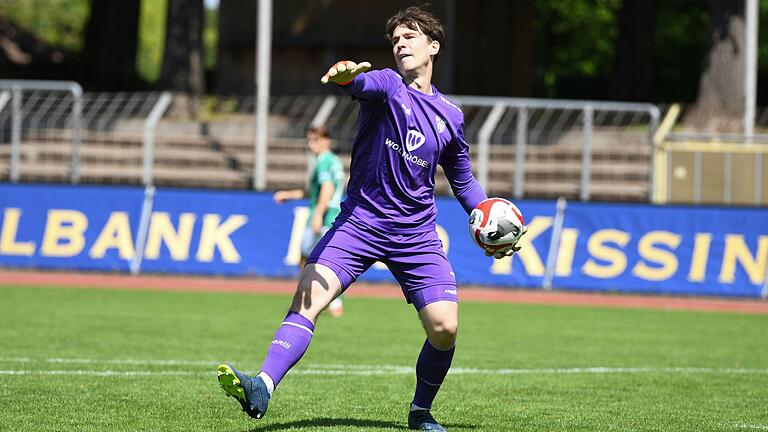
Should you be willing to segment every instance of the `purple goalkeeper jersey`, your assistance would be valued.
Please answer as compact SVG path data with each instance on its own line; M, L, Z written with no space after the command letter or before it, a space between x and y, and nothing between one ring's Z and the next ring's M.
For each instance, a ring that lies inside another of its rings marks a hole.
M471 173L469 149L464 137L464 119L461 110L433 87L431 96L405 85L400 75L391 69L383 69L360 74L353 81L342 88L360 102L359 131L354 141L346 199L342 204L340 219L354 218L385 232L414 232L434 230L437 211L434 199L435 177L438 163L442 167L455 196L468 213L487 196Z

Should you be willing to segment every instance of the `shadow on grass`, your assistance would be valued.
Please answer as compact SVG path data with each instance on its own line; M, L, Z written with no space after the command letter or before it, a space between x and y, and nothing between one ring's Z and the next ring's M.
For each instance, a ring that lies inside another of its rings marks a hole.
M393 429L404 430L408 429L405 423L401 423L362 419L340 418L317 418L281 423L266 424L263 426L257 426L251 429L250 432L260 432L277 431L315 427L348 427L371 428ZM472 430L477 429L477 425L461 424L443 424L447 429Z

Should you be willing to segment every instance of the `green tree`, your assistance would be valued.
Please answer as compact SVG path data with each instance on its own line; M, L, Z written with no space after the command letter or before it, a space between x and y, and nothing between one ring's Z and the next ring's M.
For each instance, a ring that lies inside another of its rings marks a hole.
M710 23L708 28L709 48L699 82L697 98L693 106L686 114L684 121L686 125L710 132L738 132L742 129L741 122L744 112L744 78L746 29L744 1L728 0L708 0Z
M0 5L0 15L5 16L18 25L33 33L38 37L53 45L71 52L77 52L82 48L84 43L83 30L86 24L90 10L90 4L88 0L1 0Z
M600 81L611 73L614 56L614 41L618 33L617 22L617 15L622 0L551 0L544 2L534 2L536 19L535 26L539 35L539 78L541 82L543 97L558 97L566 93L568 97L583 97L601 89Z
M142 0L139 23L139 46L137 56L136 67L140 78L147 83L153 83L158 79L163 55L163 50L165 35L165 27L167 8L167 0Z
M97 90L123 90L136 88L138 84L138 77L135 66L138 36L139 4L137 0L112 0L108 2L100 0L92 0L90 14L86 28L85 43L82 53L81 74L87 88Z
M648 101L651 97L653 60L652 55L652 44L655 31L656 7L656 0L645 0L644 2L632 1L623 1L618 14L618 35L615 41L614 50L614 60L610 98L625 101Z
M137 69L140 77L147 83L155 83L160 76L163 58L166 29L166 20L168 4L168 0L142 0L139 29L139 48L137 58ZM218 38L217 24L218 20L218 8L210 8L205 10L205 19L203 33L203 42L204 70L213 70L216 66L216 46Z
M203 0L169 0L167 12L165 41L162 66L158 84L161 88L198 95L202 94L205 89L205 85L203 73L203 43L204 9Z
M707 47L707 27L709 20L709 14L706 2L699 0L665 0L657 2L652 52L653 72L653 88L649 100L660 102L690 102L696 98L697 86Z

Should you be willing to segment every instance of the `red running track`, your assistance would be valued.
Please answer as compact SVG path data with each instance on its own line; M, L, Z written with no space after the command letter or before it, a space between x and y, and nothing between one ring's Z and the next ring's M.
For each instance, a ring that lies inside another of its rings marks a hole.
M199 291L224 292L291 294L295 288L296 281L235 278L143 275L134 276L126 274L50 272L3 270L0 274L0 285L130 289L176 291ZM478 301L491 302L623 308L642 308L668 310L687 310L768 314L768 302L748 299L720 299L712 298L583 293L493 289L474 287L461 287L459 294L461 301ZM403 298L399 286L387 284L355 283L345 294L351 297Z

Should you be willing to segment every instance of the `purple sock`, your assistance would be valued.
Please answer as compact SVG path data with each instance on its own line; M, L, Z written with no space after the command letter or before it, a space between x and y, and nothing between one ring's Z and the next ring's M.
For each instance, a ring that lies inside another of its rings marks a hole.
M284 320L276 332L269 349L266 358L263 363L261 371L267 374L273 380L275 388L283 377L300 359L306 351L310 343L314 330L314 326L310 320L295 312L288 312Z
M427 339L423 346L417 362L416 369L417 383L413 403L419 407L427 409L431 409L433 401L450 367L455 350L455 347L447 351L441 351L432 346Z

